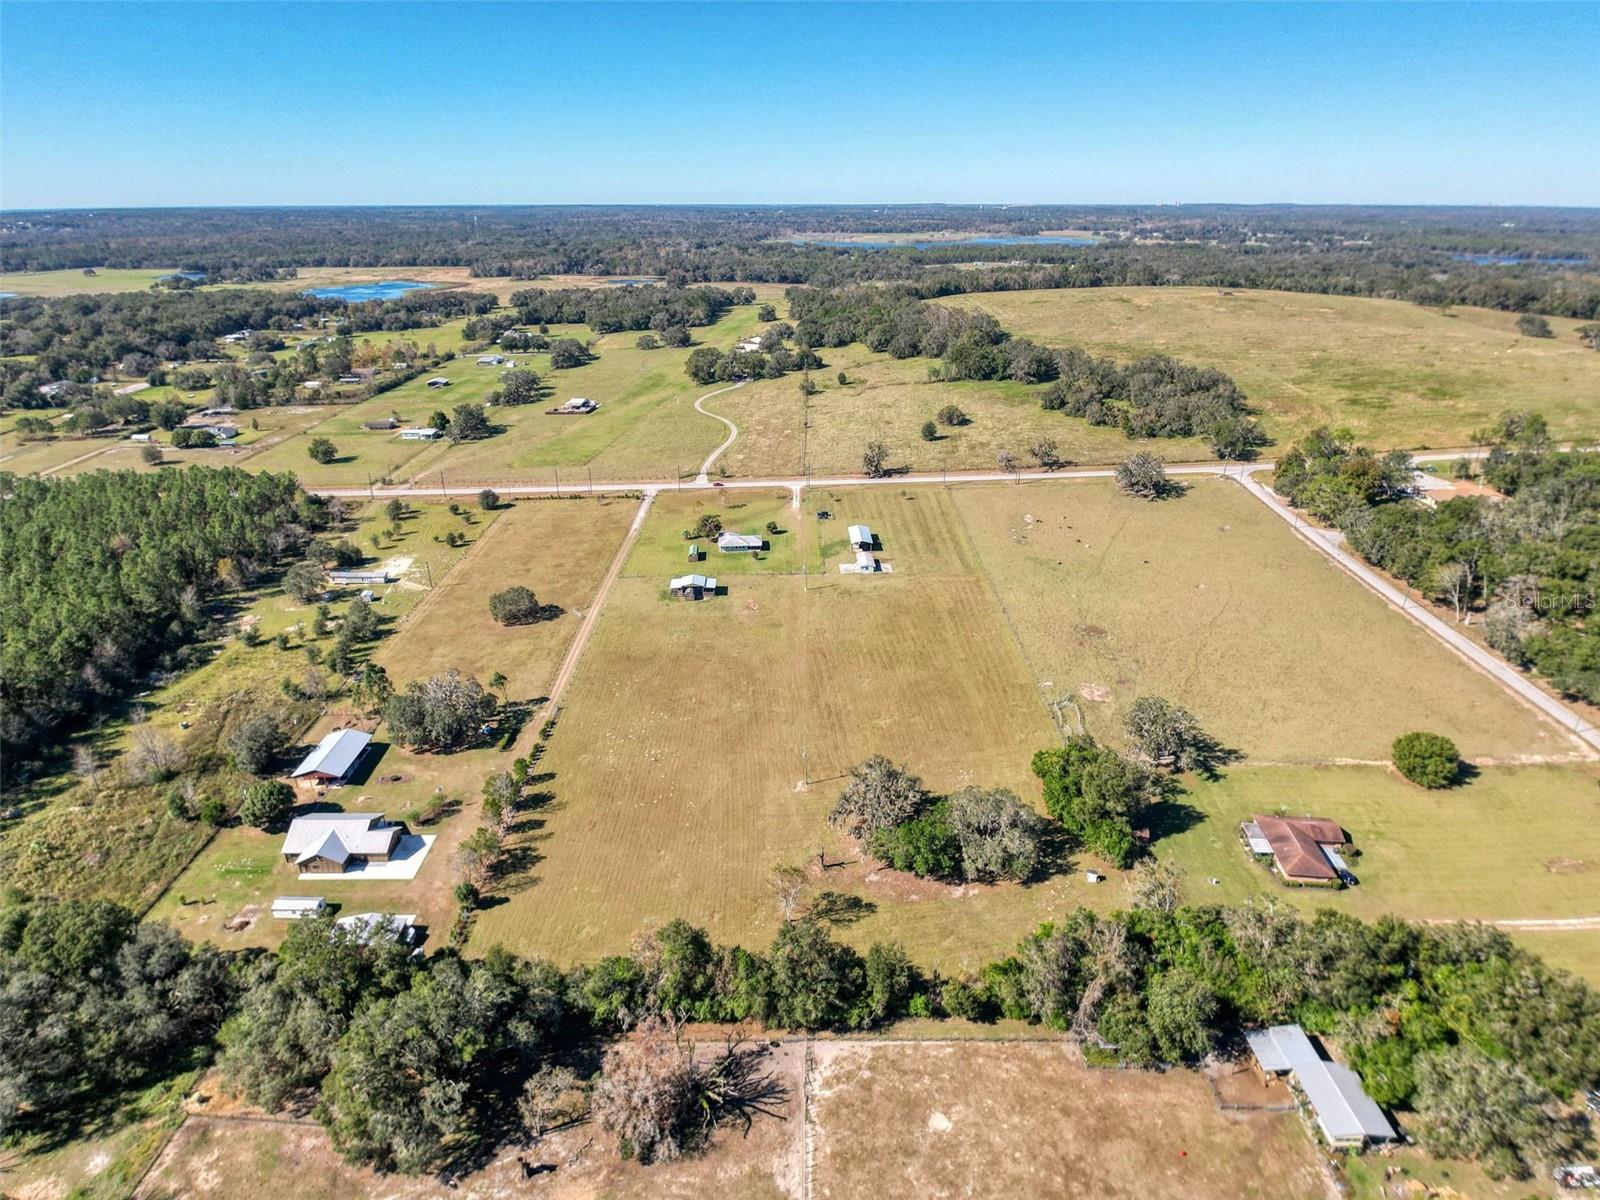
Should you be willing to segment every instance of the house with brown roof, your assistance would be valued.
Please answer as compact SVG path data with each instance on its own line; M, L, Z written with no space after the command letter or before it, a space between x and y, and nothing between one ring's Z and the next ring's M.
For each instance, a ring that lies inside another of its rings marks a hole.
M1293 818L1258 815L1240 825L1241 836L1253 854L1271 857L1275 868L1285 881L1294 884L1338 887L1349 877L1349 870L1338 852L1350 840L1338 823L1326 818L1315 817Z

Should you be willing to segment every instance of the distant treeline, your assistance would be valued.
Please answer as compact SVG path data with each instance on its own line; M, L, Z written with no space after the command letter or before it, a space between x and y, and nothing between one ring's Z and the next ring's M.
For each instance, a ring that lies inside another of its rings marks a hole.
M294 267L458 265L482 276L528 278L565 273L663 277L676 285L725 281L797 283L828 286L871 280L919 281L932 274L948 291L1031 286L1180 285L1263 288L1473 305L1591 319L1600 316L1600 213L1592 209L1173 206L914 206L882 207L637 207L125 210L99 213L13 213L1 224L0 266L7 270L176 265L225 279ZM797 243L805 235L902 233L1028 236L1051 230L1090 230L1099 244L956 245L882 250ZM956 272L954 264L989 264Z
M323 505L302 491L292 475L196 468L149 473L100 471L55 481L0 473L0 611L5 613L0 669L6 685L0 700L0 736L13 766L29 758L56 726L107 707L155 663L177 664L208 622L208 598L272 568L284 554L302 549L325 520Z

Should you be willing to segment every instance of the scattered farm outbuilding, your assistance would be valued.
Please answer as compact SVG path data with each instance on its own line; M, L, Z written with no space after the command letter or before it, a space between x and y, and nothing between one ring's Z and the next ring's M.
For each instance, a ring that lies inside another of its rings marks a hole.
M402 440L437 440L441 435L441 431L431 427L410 427L400 430L400 436Z
M693 544L688 547L687 561L692 562L698 562L703 560L704 556L704 552L698 544Z
M436 389L450 386L451 382L447 377L435 377L426 380L426 386L431 389Z
M850 545L856 550L867 551L875 549L877 545L875 536L868 526L861 524L854 524L849 526L847 532Z
M319 896L279 896L272 901L271 916L278 919L298 920L308 916L315 916L326 910L327 906L325 899Z
M381 569L371 570L341 569L328 571L329 582L336 585L360 586L385 584L389 582L388 571Z
M761 536L741 534L734 532L724 532L717 537L718 550L724 553L742 553L759 551L765 549L765 541Z
M497 354L487 354L479 357L476 361L478 366L496 366L504 364L506 360L504 356Z
M1289 1075L1306 1097L1319 1128L1330 1145L1337 1147L1359 1147L1375 1142L1396 1141L1396 1132L1375 1101L1367 1095L1357 1074L1341 1064L1323 1060L1299 1024L1277 1026L1248 1033L1245 1037L1261 1071L1270 1075Z
M362 423L364 429L376 431L391 431L399 427L400 423L397 419L390 417Z
M840 563L840 572L847 574L872 574L889 569L866 550L857 550L853 562Z
M573 397L557 407L545 411L550 415L579 415L591 413L598 409L599 405L590 399L582 397Z
M680 598L698 600L715 594L717 587L716 577L708 577L701 574L689 574L673 578L668 586L672 594Z
M1252 853L1271 856L1278 871L1286 881L1304 884L1335 884L1349 876L1348 868L1338 852L1349 840L1344 830L1334 821L1319 817L1291 818L1258 815L1240 825L1240 833Z
M402 837L409 832L404 822L391 822L379 813L351 813L333 812L312 814L297 818L291 822L281 850L284 859L304 873L341 874L357 864L389 861Z
M136 443L150 443L152 440L152 434L148 432L130 434L129 440Z
M361 730L345 729L331 732L322 738L318 745L304 758L291 774L291 778L308 778L324 781L340 781L347 778L372 741L372 735Z

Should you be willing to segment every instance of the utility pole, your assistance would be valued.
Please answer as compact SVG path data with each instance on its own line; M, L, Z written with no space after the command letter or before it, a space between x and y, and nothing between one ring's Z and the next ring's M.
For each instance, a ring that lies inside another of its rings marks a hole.
M431 563L425 560L425 568L427 572L428 580L428 587L430 591L432 590L434 585L433 583L431 569Z
M586 468L588 479L588 487L589 493L592 497L594 489L592 475L592 466Z
M559 471L559 467L554 467L555 487L555 495L559 498L561 494L560 490Z
M369 493L369 502L375 502L375 497L370 472L367 475L367 486Z
M441 468L439 474L441 490L445 498L448 499L449 495L445 475Z

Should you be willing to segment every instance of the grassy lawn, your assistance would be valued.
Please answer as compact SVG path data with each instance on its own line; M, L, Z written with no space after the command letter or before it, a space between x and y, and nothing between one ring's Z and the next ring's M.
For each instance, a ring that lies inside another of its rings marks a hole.
M792 574L799 573L809 530L803 512L793 510L789 491L762 493L747 491L725 491L661 492L623 568L626 575L656 580L663 588L671 577L694 571L720 578L758 574ZM764 538L768 548L754 553L718 551L715 538L698 538L691 542L682 535L708 513L720 516L725 530ZM688 546L697 545L705 558L695 564L687 561ZM775 535L766 530L769 522L780 527Z
M1315 1200L1325 1195L1314 1145L1294 1113L1222 1112L1199 1074L1185 1072L1091 1071L1066 1044L840 1046L819 1044L815 1195L902 1198L977 1196L1209 1199L1217 1197Z
M1041 388L1006 382L931 383L926 376L931 359L897 360L856 345L822 351L828 368L811 374L821 391L808 399L802 396L795 376L753 383L707 402L707 408L737 423L741 436L717 463L732 476L860 473L862 453L868 441L881 440L890 448L890 465L920 471L995 469L998 452L1008 449L1028 466L1027 446L1037 435L1056 438L1059 454L1070 462L1115 462L1138 448L1148 448L1170 461L1210 460L1210 450L1198 439L1131 440L1116 430L1096 427L1040 408ZM962 408L972 423L954 428L940 426L938 439L929 443L920 437L921 426L949 403ZM845 370L849 383L837 384L838 371Z
M1266 291L1122 287L977 294L942 301L989 311L1011 332L1053 346L1073 346L1125 360L1148 354L1168 354L1229 373L1261 413L1264 426L1282 444L1322 424L1351 428L1363 442L1408 448L1466 446L1471 433L1505 410L1527 408L1543 411L1557 437L1592 437L1599 431L1600 359L1572 334L1580 321L1551 317L1554 339L1525 338L1516 333L1516 314L1458 307L1447 314L1401 301Z
M147 290L161 277L172 273L177 268L156 268L122 269L101 267L92 275L86 275L82 269L67 269L37 272L14 272L0 273L0 293L14 293L18 295L51 298L83 294L121 293Z
M1372 767L1235 767L1216 783L1192 782L1173 826L1192 825L1156 842L1156 855L1181 865L1187 878L1187 900L1196 903L1233 903L1264 892L1308 912L1326 905L1368 920L1388 913L1419 920L1446 918L1485 919L1597 916L1596 879L1600 877L1600 768L1588 763L1556 766L1488 768L1460 787L1435 792L1416 787L1388 769ZM1349 862L1360 886L1339 891L1284 887L1250 856L1238 840L1238 823L1257 813L1330 817L1346 829L1361 855ZM1530 931L1523 942L1538 952L1547 943L1558 948L1554 961L1560 966L1560 941L1582 935Z
M425 424L432 412L465 403L483 403L499 384L502 369L477 366L472 349L437 370L359 404L339 407L318 424L256 456L250 464L261 469L291 469L312 486L350 486L384 478L435 483L441 471L447 484L468 490L487 485L568 481L579 490L591 479L668 478L693 471L726 434L723 425L693 410L693 399L703 392L683 371L689 349L638 350L636 331L598 337L595 360L580 367L552 372L547 354L515 354L513 360L538 372L550 391L536 404L488 410L496 435L470 444L402 442L394 432L363 430L363 423L397 414L404 424ZM716 326L695 330L696 343L727 347L759 328L754 304L730 310ZM601 405L598 411L584 416L554 416L547 409L573 396L585 396ZM305 452L310 437L330 437L341 453L332 464L312 464ZM436 341L437 329L368 336L376 340L400 335L419 342ZM593 337L584 326L551 326L551 337ZM452 380L450 388L428 389L425 381L437 374Z
M1233 482L1201 479L1179 498L1153 504L1124 496L1107 480L958 487L951 492L1041 690L1081 711L1091 732L1119 742L1124 710L1137 696L1158 694L1191 709L1210 734L1257 761L1386 760L1394 737L1418 727L1452 736L1467 757L1572 754L1575 743L1307 547L1281 522Z
M717 937L761 944L777 927L765 880L774 864L813 864L814 889L857 894L877 910L839 932L853 943L900 937L920 962L947 967L974 966L1048 915L1076 903L1111 902L1109 889L1096 889L1064 870L1033 886L951 888L869 870L824 821L849 766L878 751L904 762L938 790L983 782L1037 795L1026 765L1032 751L1052 741L1054 728L969 549L939 554L931 538L919 559L911 529L952 521L948 495L924 493L904 505L911 518L874 517L887 546L905 545L904 569L878 577L757 574L734 576L728 595L694 605L665 598L659 571L618 580L570 689L544 767L551 798L515 845L524 865L501 882L504 902L481 913L474 940L572 961L622 949L643 925L683 915L708 925ZM662 541L678 540L679 513L659 516ZM823 850L831 869L814 866Z

